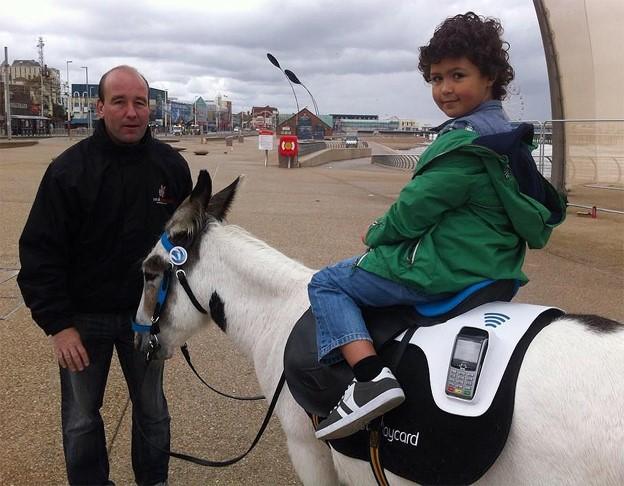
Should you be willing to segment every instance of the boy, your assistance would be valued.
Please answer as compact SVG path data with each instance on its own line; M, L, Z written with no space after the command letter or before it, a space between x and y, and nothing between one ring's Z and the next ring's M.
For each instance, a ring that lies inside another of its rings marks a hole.
M540 248L546 244L553 227L562 222L566 206L551 185L538 173L528 147L532 140L532 129L527 124L514 130L502 108L507 86L515 74L508 62L507 44L501 39L502 29L499 21L468 12L448 19L437 28L429 44L420 48L419 70L430 84L435 103L451 119L440 127L438 138L421 156L412 178L386 213L371 224L363 240L369 249L363 256L342 261L315 274L309 285L310 302L317 322L317 342L320 362L331 364L344 358L352 368L355 377L340 401L315 432L318 439L335 439L351 435L372 420L402 403L405 397L400 385L375 352L360 311L359 306L383 307L394 305L410 305L438 300L483 280L515 279L524 285L528 280L521 269L527 247Z

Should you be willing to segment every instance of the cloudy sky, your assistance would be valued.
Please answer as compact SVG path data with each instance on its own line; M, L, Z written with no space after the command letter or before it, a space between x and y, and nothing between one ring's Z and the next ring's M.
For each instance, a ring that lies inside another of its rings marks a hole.
M505 29L505 39L511 44L510 55L516 74L516 93L507 103L512 118L533 119L550 119L550 106L546 68L538 25L532 0L464 0L436 2L429 0L230 0L224 1L168 0L109 0L102 2L67 0L44 1L10 0L4 3L0 20L0 46L8 46L10 63L16 59L38 59L37 40L40 35L45 39L45 63L60 70L64 82L66 77L66 60L71 60L69 76L71 82L84 82L86 72L80 66L88 66L89 81L95 84L106 70L118 64L129 64L138 68L154 87L168 90L171 97L191 102L198 96L212 100L218 93L230 99L236 112L258 105L274 105L283 113L294 111L295 104L292 92L283 74L269 63L265 53L271 52L284 68L292 70L314 95L321 113L367 113L413 119L431 123L441 122L445 119L432 102L430 90L417 69L418 47L427 43L437 25L448 16L472 10L479 14L500 18ZM295 86L300 107L313 104L303 88Z

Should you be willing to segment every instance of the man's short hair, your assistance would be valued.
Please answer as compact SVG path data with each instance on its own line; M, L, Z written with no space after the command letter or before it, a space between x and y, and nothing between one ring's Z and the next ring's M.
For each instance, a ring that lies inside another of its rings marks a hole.
M120 65L111 69L104 74L101 78L98 87L98 97L101 102L104 102L104 97L105 95L104 90L104 86L106 79L108 75L117 70L123 70L130 71L135 73L142 78L145 83L147 88L148 96L149 98L149 84L145 77L135 68L131 66L127 65Z

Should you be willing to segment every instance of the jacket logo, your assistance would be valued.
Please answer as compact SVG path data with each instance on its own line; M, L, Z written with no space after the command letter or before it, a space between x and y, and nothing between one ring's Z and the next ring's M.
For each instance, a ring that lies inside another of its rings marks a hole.
M171 204L175 202L174 199L171 198L167 196L167 191L166 186L161 184L158 191L158 195L151 200L157 204L164 205Z

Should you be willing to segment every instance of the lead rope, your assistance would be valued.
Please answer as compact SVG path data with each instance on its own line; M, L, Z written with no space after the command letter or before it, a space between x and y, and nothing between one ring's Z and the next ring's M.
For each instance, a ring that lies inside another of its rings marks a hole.
M196 457L188 454L176 452L170 450L166 450L154 444L147 438L138 421L135 422L139 431L149 446L160 452L176 458L202 466L213 467L224 467L234 464L242 459L250 453L259 441L269 423L285 381L285 375L283 371L282 373L268 409L260 428L251 444L246 452L236 457L222 461L215 461Z
M188 349L188 345L185 343L180 349L188 365L200 381L207 387L214 392L224 397L236 400L245 401L255 401L265 399L265 395L260 395L247 397L243 397L231 395L220 391L209 384L203 379L192 364L190 354Z

